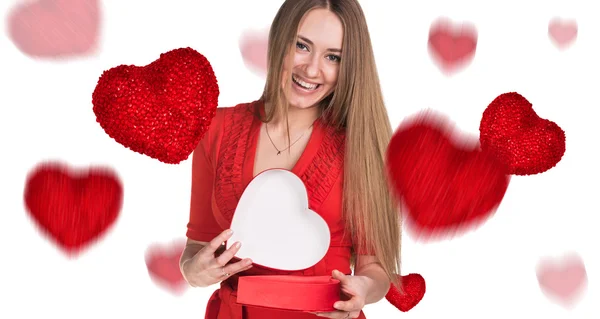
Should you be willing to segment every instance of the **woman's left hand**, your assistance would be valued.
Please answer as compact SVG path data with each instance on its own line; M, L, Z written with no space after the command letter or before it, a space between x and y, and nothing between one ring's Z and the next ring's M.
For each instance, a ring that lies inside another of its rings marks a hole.
M349 298L349 300L336 302L333 307L337 309L337 311L330 312L313 312L313 314L322 317L338 319L358 318L362 309L365 305L366 297L369 287L370 278L363 276L358 276L346 275L337 270L333 270L332 277L340 281L342 293Z

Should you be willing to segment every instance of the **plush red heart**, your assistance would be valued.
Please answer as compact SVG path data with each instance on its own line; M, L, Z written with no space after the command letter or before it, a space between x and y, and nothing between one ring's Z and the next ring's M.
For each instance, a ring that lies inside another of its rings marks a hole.
M99 37L100 21L100 6L97 0L39 0L24 2L13 9L8 19L8 32L11 39L19 50L28 55L35 57L59 58L87 54L96 49Z
M54 162L41 164L31 171L26 182L24 193L24 200L27 211L40 228L64 251L69 255L73 257L93 242L98 240L117 219L122 205L123 193L122 185L115 173L105 168L71 169L67 165Z
M482 149L493 153L508 169L508 174L521 175L530 175L544 172L554 167L562 158L566 150L565 139L565 133L556 123L539 117L533 109L531 103L518 93L513 92L502 94L492 101L483 114L480 125L480 140Z
M402 292L391 283L390 288L385 297L389 302L402 312L407 312L416 306L422 299L426 291L426 284L424 278L419 274L413 273L405 276L401 276L400 280L402 288Z
M445 117L426 112L402 123L394 134L388 147L386 163L393 188L404 207L406 217L406 224L411 232L419 239L432 239L446 235L455 235L459 232L475 226L490 217L503 198L509 183L510 176L506 175L504 167L488 154L481 151L478 147L476 139L472 141L465 137L458 137L453 126Z
M152 245L147 249L145 260L149 274L155 283L176 294L180 294L184 292L188 286L188 285L180 271L179 264L180 258L185 246L185 240L179 240L167 246L157 245Z
M438 63L439 67L446 72L450 72L454 71L470 62L473 58L476 51L478 34L474 25L464 23L456 25L448 19L440 19L430 26L429 40L428 43L430 51L433 57Z
M219 91L217 80L209 61L201 54L190 48L181 48L161 54L159 59L143 67L121 65L104 72L100 78L93 94L93 109L98 122L108 135L127 148L165 163L176 164L188 158L208 129L216 113Z

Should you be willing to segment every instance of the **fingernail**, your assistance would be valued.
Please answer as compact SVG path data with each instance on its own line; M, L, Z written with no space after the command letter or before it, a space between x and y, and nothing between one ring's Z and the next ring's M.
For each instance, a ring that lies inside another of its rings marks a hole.
M227 231L227 235L232 235L233 234L233 230L232 229L228 229Z
M241 246L241 242L237 242L234 244L235 248L240 248Z

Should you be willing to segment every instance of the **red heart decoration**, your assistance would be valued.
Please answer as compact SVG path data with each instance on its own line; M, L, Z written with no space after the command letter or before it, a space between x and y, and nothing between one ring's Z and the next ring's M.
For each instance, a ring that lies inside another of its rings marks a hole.
M100 22L100 6L97 0L39 0L25 2L15 7L9 16L8 31L11 39L19 50L28 55L35 57L52 57L56 58L86 54L91 52L96 48L99 36Z
M390 288L385 297L389 302L402 312L407 312L416 306L422 299L426 291L426 284L424 278L419 274L413 273L399 278L402 286L402 292L395 286L391 283Z
M561 49L565 48L571 44L576 40L578 32L578 26L576 20L565 20L558 18L554 18L549 22L548 29L548 33L551 39L557 47Z
M255 72L261 76L265 76L267 72L267 63L269 28L260 31L252 30L245 31L240 40L239 47L240 45L240 52L246 67Z
M483 114L480 125L480 140L482 149L493 154L507 167L509 174L520 175L530 175L544 172L554 167L562 158L566 150L565 139L565 133L556 123L539 117L533 109L531 103L518 93L512 92L499 95L487 108Z
M27 211L40 228L46 233L70 256L74 256L94 241L98 240L116 220L122 205L123 189L118 177L111 170L104 168L89 168L85 170L74 170L61 163L44 163L35 168L30 174L26 182L24 193L24 200Z
M208 129L216 113L219 91L217 81L209 61L201 54L190 48L181 48L161 54L159 59L143 67L121 65L104 72L100 78L93 94L93 109L98 122L108 135L127 148L165 163L176 164L188 158Z
M180 271L179 264L180 258L186 244L184 240L180 240L168 246L152 245L147 249L145 260L150 277L159 285L176 294L180 294L184 292L188 286L188 285Z
M428 43L430 51L434 59L438 61L440 67L443 71L450 72L454 71L460 67L465 65L473 59L476 51L478 37L476 27L470 24L462 24L456 25L448 19L440 19L430 26L429 40Z
M418 238L425 239L448 234L456 235L460 231L477 224L490 217L503 198L511 177L506 175L503 167L490 155L481 151L478 147L476 138L472 142L462 136L456 142L456 133L451 123L441 116L426 112L402 123L392 137L387 152L387 166L392 185L405 209L407 224Z

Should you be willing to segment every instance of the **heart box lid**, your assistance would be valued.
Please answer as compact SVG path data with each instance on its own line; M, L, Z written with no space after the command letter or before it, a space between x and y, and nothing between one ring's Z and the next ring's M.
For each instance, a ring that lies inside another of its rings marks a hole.
M241 197L235 211L230 228L234 231L226 245L227 249L237 241L241 242L241 247L235 256L240 259L249 258L257 265L272 269L286 271L295 271L302 270L312 267L324 257L329 248L330 242L330 231L328 225L322 217L308 208L308 197L306 187L300 178L291 171L283 169L269 169L260 173L248 184Z

